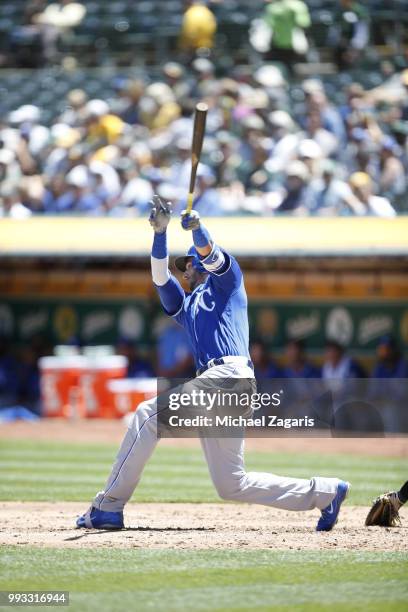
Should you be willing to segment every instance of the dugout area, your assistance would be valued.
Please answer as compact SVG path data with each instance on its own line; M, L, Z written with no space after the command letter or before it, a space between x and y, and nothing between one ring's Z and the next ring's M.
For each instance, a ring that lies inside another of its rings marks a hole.
M392 334L399 340L403 351L408 345L408 218L389 219L363 218L243 218L206 219L206 224L217 242L237 257L244 272L248 298L251 336L263 339L279 360L286 341L290 338L302 338L313 356L319 361L326 336L336 337L370 368L376 344L383 334ZM155 344L155 325L162 314L150 276L151 231L145 219L67 218L48 217L23 220L1 219L0 227L0 327L19 346L36 334L45 336L50 345L65 343L75 336L87 344L114 344L119 336L128 336L148 352ZM189 236L173 221L169 230L169 249L172 256L184 253L189 245Z

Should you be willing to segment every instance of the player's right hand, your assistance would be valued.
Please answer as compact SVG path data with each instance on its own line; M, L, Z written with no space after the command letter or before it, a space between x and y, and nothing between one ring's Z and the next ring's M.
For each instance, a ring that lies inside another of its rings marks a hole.
M170 221L171 216L172 212L171 207L171 203L163 201L158 195L154 195L150 203L152 207L149 219L150 224L156 233L163 233L165 232Z
M181 224L183 229L188 230L197 230L200 226L200 216L197 210L191 210L189 213L186 209L181 212Z

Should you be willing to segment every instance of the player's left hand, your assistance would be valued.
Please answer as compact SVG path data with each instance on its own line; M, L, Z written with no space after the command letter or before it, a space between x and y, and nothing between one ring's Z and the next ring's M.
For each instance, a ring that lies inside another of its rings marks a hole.
M191 230L197 230L200 226L200 215L196 210L192 210L190 213L185 210L183 210L181 214L181 224L183 228L188 231Z
M149 219L150 224L156 233L160 234L165 232L170 221L172 211L170 202L166 202L156 195L154 195L150 203L152 207Z

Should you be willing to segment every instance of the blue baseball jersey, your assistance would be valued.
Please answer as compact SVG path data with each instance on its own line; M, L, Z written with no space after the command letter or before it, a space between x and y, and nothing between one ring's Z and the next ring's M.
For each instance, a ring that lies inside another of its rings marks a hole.
M192 293L183 292L184 296L179 310L172 316L186 331L191 344L197 368L204 366L212 359L227 356L246 356L249 360L249 329L247 309L248 302L241 269L235 258L215 246L209 256L201 261L206 270L209 274L205 282L197 287Z

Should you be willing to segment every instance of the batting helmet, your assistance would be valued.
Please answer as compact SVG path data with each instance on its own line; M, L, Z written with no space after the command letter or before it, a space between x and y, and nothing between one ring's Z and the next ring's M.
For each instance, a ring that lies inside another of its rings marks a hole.
M207 272L203 266L197 252L195 246L191 246L185 256L180 256L175 259L175 265L180 271L185 272L186 268L187 261L191 258L193 259L192 262L193 267L198 271L202 273L206 273Z

